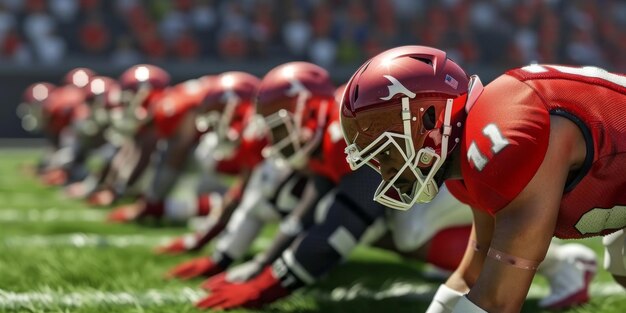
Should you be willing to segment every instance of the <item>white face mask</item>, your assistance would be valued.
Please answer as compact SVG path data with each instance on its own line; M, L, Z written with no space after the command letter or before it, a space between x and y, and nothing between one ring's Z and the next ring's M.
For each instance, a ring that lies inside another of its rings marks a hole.
M389 149L394 149L393 154L401 155L404 162L392 178L388 181L382 181L375 193L374 200L388 207L403 210L407 210L417 203L431 202L438 192L438 186L435 181L434 177L443 164L446 158L449 135L451 113L453 100L448 98L446 105L441 148L441 155L437 154L432 148L425 147L416 152L413 143L410 123L411 117L409 106L409 97L404 97L402 101L403 134L388 132L383 133L365 148L361 149L354 143L348 146L345 151L347 155L346 160L354 171L365 164L367 164L380 173L380 168L377 164L376 156L387 151L393 152ZM406 170L413 175L413 182L408 192L403 192L395 185ZM430 164L429 170L423 173L418 164Z
M302 127L301 115L303 115L299 109L300 118L295 114L282 109L264 119L269 131L283 126L288 134L276 142L275 140L273 145L266 147L263 151L263 156L267 158L271 158L275 160L279 163L285 164L294 169L301 169L305 168L309 161L309 157L319 145L323 136L323 128L327 114L328 104L325 100L320 105L317 118L317 129L313 131ZM290 155L285 155L282 151L290 146L293 153ZM303 107L308 97L299 97L299 103L301 102Z

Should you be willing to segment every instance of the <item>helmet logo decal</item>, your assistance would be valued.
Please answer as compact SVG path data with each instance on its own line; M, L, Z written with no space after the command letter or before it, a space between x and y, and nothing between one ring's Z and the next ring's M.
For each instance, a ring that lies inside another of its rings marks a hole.
M409 97L409 98L413 98L417 95L409 90L398 81L395 77L388 75L382 75L391 82L391 85L388 85L387 87L389 91L389 95L386 97L381 97L380 99L385 101L390 99L397 94L403 94Z

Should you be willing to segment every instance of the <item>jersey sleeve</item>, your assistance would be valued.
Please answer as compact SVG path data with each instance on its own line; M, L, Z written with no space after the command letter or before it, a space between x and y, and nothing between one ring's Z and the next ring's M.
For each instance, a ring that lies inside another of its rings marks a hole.
M463 180L455 179L450 179L445 181L445 185L453 196L455 198L460 202L469 206L474 207L476 206L469 195L468 196L467 190L463 184Z
M322 140L322 154L320 157L312 158L309 163L309 166L315 174L326 177L336 184L341 180L341 178L351 171L350 167L346 160L345 153L346 144L342 134L340 126L338 121L333 121L328 126Z
M531 87L511 76L503 75L488 85L468 114L462 145L462 172L465 186L474 203L478 208L493 214L508 205L526 186L534 176L542 162L547 150L550 130L549 113L542 100Z
M267 137L260 137L250 140L243 139L241 143L240 148L243 155L242 160L242 165L247 169L251 170L254 168L264 160L262 153L262 151L268 142Z

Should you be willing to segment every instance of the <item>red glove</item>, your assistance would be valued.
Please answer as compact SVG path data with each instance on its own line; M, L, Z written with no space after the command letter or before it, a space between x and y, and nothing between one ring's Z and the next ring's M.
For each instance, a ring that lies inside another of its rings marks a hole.
M145 202L141 200L135 203L121 206L116 208L109 214L108 219L109 221L122 223L129 222L140 219L148 217L152 217L159 218L163 216L164 210L164 201L159 201L152 203Z
M235 283L229 282L226 278L226 273L220 273L204 281L200 286L202 288L206 290L217 290L223 285L231 284L232 285L238 284L240 283Z
M124 223L132 221L136 219L140 211L141 203L133 203L131 204L123 205L115 208L111 211L107 217L108 222L120 223Z
M156 247L154 251L157 254L162 254L175 255L184 253L189 252L195 247L198 241L201 236L200 234L192 234L184 236L175 239L169 243L161 246Z
M169 271L164 277L168 279L177 278L185 280L201 276L205 276L209 277L220 273L226 270L220 266L209 257L202 257L200 258L196 258L178 265Z
M86 195L87 194L85 184L84 182L77 182L71 184L66 187L65 192L65 193L68 198L75 199L80 198Z
M280 285L280 281L274 277L270 266L266 266L262 272L255 278L247 282L240 284L235 284L225 283L220 285L212 291L211 295L196 303L197 307L203 309L229 309L242 307L247 308L259 308L276 300L284 297L290 294L290 291Z

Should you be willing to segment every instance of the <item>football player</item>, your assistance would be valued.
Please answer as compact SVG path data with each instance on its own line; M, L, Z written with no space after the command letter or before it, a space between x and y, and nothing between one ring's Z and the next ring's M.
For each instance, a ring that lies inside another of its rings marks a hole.
M85 103L85 95L82 90L72 85L66 85L52 90L50 94L46 99L42 107L42 118L43 132L49 140L53 151L47 160L46 165L41 174L42 181L47 184L54 185L61 185L67 182L67 176L63 167L71 161L72 153L72 147L74 147L77 139L76 125L88 116L88 108Z
M532 65L508 71L483 88L477 76L470 77L441 50L421 46L407 46L388 50L371 59L358 69L349 82L341 104L341 124L348 147L346 151L353 169L368 164L380 173L383 179L373 199L390 207L406 210L416 203L432 201L445 180L449 190L459 199L471 206L474 217L472 234L462 262L455 272L437 292L427 312L519 312L538 267L546 255L552 237L577 238L615 234L607 239L607 267L621 283L625 282L623 229L626 225L624 182L626 117L626 77L594 67L575 67L555 65ZM573 296L585 301L585 294ZM585 284L579 280L573 279L572 284Z
M88 176L87 159L92 156L98 156L105 165L109 163L116 151L116 147L109 143L104 136L109 125L108 120L109 112L120 105L120 87L113 78L102 76L96 76L91 78L87 88L84 88L87 112L85 117L74 122L74 131L76 135L76 140L71 148L69 156L62 168L69 184L66 189L66 194L72 198L83 197L93 190L97 183L95 176Z
M118 81L122 90L120 98L121 105L111 109L109 119L111 132L108 133L107 139L115 145L120 147L110 163L101 174L97 188L89 195L88 202L94 205L108 205L129 191L135 184L149 165L150 157L156 146L157 140L156 129L152 127L153 119L153 106L163 95L165 88L169 85L170 77L166 71L154 65L140 64L131 67L122 73Z
M137 202L114 209L109 216L109 220L120 222L133 220L140 217L151 216L159 218L165 214L165 198L174 186L184 169L191 151L197 140L197 134L194 126L192 113L195 108L200 105L210 83L211 77L200 77L202 78L188 80L167 89L162 97L153 104L153 121L151 127L155 128L158 141L163 143L162 148L157 150L159 156L151 166L154 170L154 174L142 196Z
M42 115L45 111L43 109L43 105L45 101L50 95L53 90L57 87L51 83L43 82L38 82L30 85L25 89L22 95L22 102L16 107L16 112L21 121L21 124L24 130L31 133L42 133L50 142L49 147L39 161L35 168L26 168L27 172L33 174L42 174L44 169L48 166L50 160L49 160L55 149L53 148L54 144L50 135L50 134L44 132L44 127L43 123L45 119Z
M48 122L57 124L52 129L48 129L46 133L56 133L60 136L53 135L51 137L53 144L57 149L52 158L54 161L43 176L44 182L55 185L64 184L68 182L68 174L71 174L70 180L75 180L83 178L86 173L86 170L75 167L72 173L68 173L68 169L73 161L73 151L79 140L80 124L88 119L89 111L88 107L80 103L77 97L72 96L83 92L85 97L88 89L88 85L91 80L96 74L88 68L79 67L69 71L63 78L62 85L66 91L73 89L71 92L63 92L56 95L53 100L54 104L47 113L54 111L55 116L44 115L49 118ZM57 147L60 143L64 147ZM64 97L68 98L66 103ZM64 129L62 131L58 130L60 128Z

